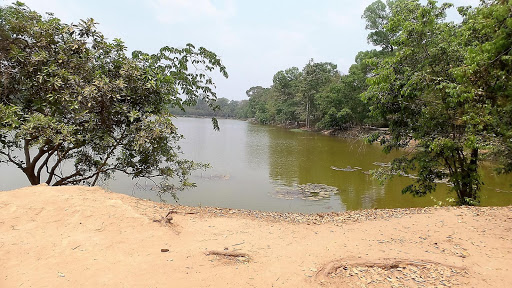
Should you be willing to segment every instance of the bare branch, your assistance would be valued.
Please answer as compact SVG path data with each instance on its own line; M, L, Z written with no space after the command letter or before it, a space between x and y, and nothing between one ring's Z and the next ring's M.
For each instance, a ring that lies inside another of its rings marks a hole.
M23 170L23 166L21 162L17 161L11 157L9 149L8 152L0 151L0 155L3 155L7 157L8 161L16 165L19 169Z
M99 178L100 174L105 172L106 171L101 171L107 164L109 159L114 153L118 146L120 146L122 140L125 137L127 129L124 129L124 130L121 134L118 139L116 139L115 143L112 148L107 154L102 164L98 167L96 172L95 173L95 178L92 183L93 184L90 185L95 186Z
M68 180L78 176L80 176L83 174L79 171L74 171L76 172L68 176L62 178L55 182L52 186L58 186L70 184L66 182ZM78 183L84 180L81 180L77 179L69 182L74 182L78 181ZM92 178L94 176L92 175L88 178Z

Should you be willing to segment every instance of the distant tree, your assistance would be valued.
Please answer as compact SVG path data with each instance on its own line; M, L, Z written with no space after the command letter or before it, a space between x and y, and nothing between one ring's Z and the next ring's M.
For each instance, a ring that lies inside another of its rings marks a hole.
M485 1L477 8L458 8L464 18L462 25L446 21L446 11L452 4L437 5L436 1L429 1L424 6L418 1L396 1L392 7L390 17L383 30L397 37L390 42L396 52L380 62L369 81L370 85L365 95L374 114L386 119L390 129L390 137L384 137L380 140L387 152L400 148L413 149L415 153L408 153L392 162L391 173L410 173L416 171L418 178L415 183L405 188L402 192L422 196L434 190L437 182L447 178L456 193L459 204L470 205L479 203L478 193L482 185L478 170L479 163L486 155L481 151L494 151L502 161L502 172L511 172L512 160L512 88L512 52L512 11L509 4L499 1Z
M356 63L351 66L348 74L341 76L338 81L334 81L315 97L321 114L321 121L317 123L317 127L321 129L336 129L341 130L355 125L374 124L378 123L379 120L371 119L369 115L369 105L362 100L362 95L366 90L368 86L366 81L372 74L374 68L369 65L368 60L378 59L388 54L382 51L372 50L358 53L355 59Z
M302 106L301 112L306 123L307 128L311 128L311 123L317 111L316 108L315 96L336 79L340 75L335 64L326 62L317 63L316 64L312 58L307 65L303 68L300 87L300 95Z
M276 72L273 78L273 85L269 88L264 88L260 86L253 87L246 92L249 99L244 115L248 118L255 118L260 124L287 124L291 121L294 125L300 122L305 123L307 128L312 128L316 123L316 128L325 129L340 129L351 125L364 123L368 117L368 105L361 100L361 94L367 86L366 80L372 68L365 62L384 53L375 50L367 52L361 52L356 59L357 63L351 68L349 74L342 76L334 63L327 62L315 63L312 58L301 70L295 67Z
M277 120L282 123L288 121L297 122L299 119L299 110L300 106L299 99L299 92L302 74L296 66L282 71L280 71L275 74L273 78L273 84L272 88L274 92L274 100L276 108Z
M354 91L354 84L348 76L343 76L340 80L329 85L329 86L316 96L316 100L318 104L318 110L322 114L320 122L316 123L319 129L336 129L340 130L360 123L356 117L361 116L358 110L366 106L360 98L360 91Z
M269 107L270 103L270 99L272 91L270 88L264 88L260 86L255 86L246 91L246 94L249 99L249 112L248 114L249 118L255 118L259 123L264 124L271 124L272 120L273 120L271 116Z
M242 115L241 109L245 109L246 106L242 107L242 101L230 100L226 98L219 98L215 101L215 105L213 106L207 101L199 98L194 105L186 108L186 110L182 110L181 108L173 107L169 108L170 113L177 116L205 117L211 117L218 118L216 117L229 118L247 118Z
M250 115L249 102L248 100L242 100L240 101L239 102L236 117L236 118L241 119L245 119L252 118L248 115Z
M179 158L180 151L177 142L181 137L171 120L168 106L183 108L201 98L214 107L216 98L212 80L206 73L218 69L227 78L226 70L214 53L202 47L197 50L191 43L182 49L163 47L156 55L136 51L128 58L123 41L116 39L109 43L97 29L92 18L75 25L65 24L51 14L44 17L19 2L0 8L0 162L14 165L24 172L31 184L46 183L52 185L84 184L93 185L119 171L135 178L155 179L161 192L174 192L192 185L187 177L191 171L203 165ZM206 71L190 73L189 63L199 67L196 71Z
M185 116L208 117L214 117L219 115L219 111L220 107L216 100L216 105L212 107L209 102L200 98L193 104L188 104L191 105L185 108L187 109L183 109L183 107L177 107L173 106L169 107L169 110L172 115L179 116Z

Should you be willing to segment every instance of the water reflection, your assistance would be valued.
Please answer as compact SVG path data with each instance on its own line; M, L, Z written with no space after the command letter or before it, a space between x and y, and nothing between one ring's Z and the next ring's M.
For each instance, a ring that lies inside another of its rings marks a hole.
M266 127L258 125L248 125L244 121L242 126L245 131L245 135L246 141L241 146L246 148L246 160L248 164L252 169L256 169L261 168L268 169L269 157L268 153L269 139L269 131ZM232 139L236 142L238 140Z
M335 138L315 133L297 132L281 129L273 129L268 131L269 139L269 174L271 179L287 185L313 183L320 183L339 188L338 196L342 206L349 210L367 208L425 206L434 204L430 198L419 198L415 199L407 195L403 197L398 189L411 181L408 179L398 179L383 186L363 172L378 168L373 163L378 159L382 161L390 161L395 155L383 155L379 146L365 144L361 141ZM331 167L357 167L357 169L345 169L350 171L341 171L332 169Z
M377 208L391 208L422 207L435 205L439 203L450 204L449 199L456 197L447 185L439 183L436 192L426 197L416 198L410 195L401 195L402 188L412 183L412 179L405 177L398 177L382 185L368 174L368 171L379 168L375 161L388 162L398 156L399 152L395 152L388 155L383 154L379 145L368 145L359 140L341 139L314 133L292 131L281 129L273 129L268 131L269 137L269 176L274 180L288 185L312 183L321 183L339 188L338 195L343 207L349 210ZM482 189L481 205L507 205L512 203L512 175L496 175L492 166L485 164L481 168L482 178L486 185Z

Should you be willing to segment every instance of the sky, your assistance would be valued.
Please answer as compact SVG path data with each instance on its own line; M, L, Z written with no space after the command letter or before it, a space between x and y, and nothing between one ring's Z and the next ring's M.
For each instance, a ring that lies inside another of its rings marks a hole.
M109 39L119 38L123 40L130 51L137 50L153 53L163 46L183 47L190 42L197 47L202 46L216 53L228 70L229 78L225 79L219 74L212 75L217 87L217 96L235 100L247 99L245 92L253 86L269 87L276 72L296 66L301 70L311 58L316 62L331 62L336 64L342 73L346 73L358 52L375 48L368 44L366 38L365 22L361 17L365 8L375 0L162 0L23 0L28 7L40 13L52 12L65 23L76 23L81 19L92 18L100 24L96 27ZM480 0L451 0L456 6L467 5L477 6ZM456 11L450 11L449 18L457 21ZM14 1L8 0L0 0L1 5L7 5Z

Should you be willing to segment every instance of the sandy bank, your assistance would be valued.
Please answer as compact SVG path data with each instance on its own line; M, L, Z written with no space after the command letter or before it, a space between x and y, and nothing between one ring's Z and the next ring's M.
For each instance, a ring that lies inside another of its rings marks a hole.
M172 206L142 200L119 194L105 192L99 188L38 186L0 193L0 287L435 287L506 287L512 283L512 207L496 208L443 208L384 210L373 210L336 214L309 215L269 213L225 209ZM172 218L171 224L164 218L170 210Z

